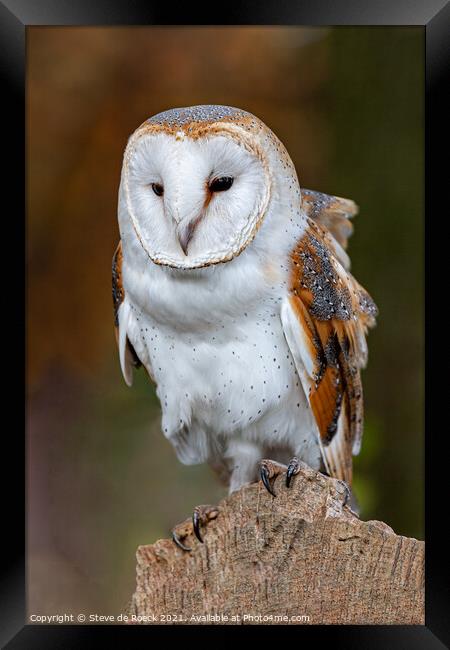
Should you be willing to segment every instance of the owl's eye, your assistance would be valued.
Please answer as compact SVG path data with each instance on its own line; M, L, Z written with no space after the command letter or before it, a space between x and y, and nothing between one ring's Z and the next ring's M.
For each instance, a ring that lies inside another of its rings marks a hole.
M223 176L225 177L220 177L215 179L210 182L209 187L210 192L221 192L230 189L233 183L234 179L233 177Z
M157 183L152 183L152 188L154 193L158 196L162 196L164 192L164 189L162 185Z

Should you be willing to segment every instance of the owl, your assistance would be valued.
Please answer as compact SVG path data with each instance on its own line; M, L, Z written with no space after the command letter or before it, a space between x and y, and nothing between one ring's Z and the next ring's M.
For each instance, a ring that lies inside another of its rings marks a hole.
M155 384L162 411L162 432L172 444L179 460L186 465L208 462L233 491L259 478L274 497L274 477L284 472L287 487L302 463L352 486L352 456L360 451L363 422L361 371L367 360L366 335L378 312L370 296L349 272L349 258L345 250L352 228L350 220L358 209L353 201L300 188L296 170L283 144L261 120L244 110L225 106L209 105L168 110L151 117L134 132L125 148L118 199L119 244L113 259L113 298L120 363L126 383L132 385L133 369L142 365ZM183 540L193 533L203 542L201 528L218 515L216 506L197 506L191 523L185 522L174 529L173 540L183 549L190 550Z

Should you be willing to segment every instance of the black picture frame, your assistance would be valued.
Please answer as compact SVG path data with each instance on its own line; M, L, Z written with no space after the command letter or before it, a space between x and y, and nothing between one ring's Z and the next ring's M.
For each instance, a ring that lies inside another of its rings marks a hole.
M216 25L220 24L301 25L422 26L425 31L426 93L426 171L425 175L426 320L426 626L297 626L291 632L302 636L296 643L324 641L329 635L332 644L347 648L442 648L450 645L450 590L445 569L448 565L446 515L447 506L446 454L442 450L447 434L438 421L438 414L446 408L445 398L439 399L439 387L445 385L432 371L433 355L437 369L441 364L446 350L439 349L439 326L444 290L439 300L431 298L438 274L432 274L432 266L446 259L436 222L446 217L448 172L445 147L446 117L450 114L445 91L448 86L450 6L446 0L272 0L264 2L256 0L211 5L206 13L204 7L175 2L166 5L149 0L95 0L0 0L0 10L3 150L6 162L3 179L10 205L4 209L3 260L8 252L12 261L4 266L2 294L8 328L3 343L9 388L8 411L14 414L2 437L3 474L8 476L2 503L4 572L1 587L1 618L0 625L2 646L13 649L97 647L107 634L127 648L142 643L143 635L150 631L146 626L35 626L25 624L26 561L25 556L25 472L26 444L19 414L23 403L25 355L24 271L26 231L25 222L25 148L26 144L25 111L26 29L31 26L120 25ZM187 631L173 626L164 629L165 634ZM221 627L225 639L231 628ZM203 626L201 631L207 635L212 628ZM17 408L12 407L13 397L17 397ZM433 411L431 401L438 405Z

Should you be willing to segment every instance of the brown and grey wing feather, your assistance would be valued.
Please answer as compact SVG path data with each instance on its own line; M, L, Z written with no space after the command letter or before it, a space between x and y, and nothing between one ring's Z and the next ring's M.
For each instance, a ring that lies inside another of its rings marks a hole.
M120 240L113 256L112 263L112 292L114 319L114 324L117 344L119 345L120 332L119 331L119 310L124 300L125 294L122 277L122 265L123 261L122 248L122 244ZM127 336L126 340L125 359L125 367L130 367L139 368L142 364L136 353Z
M340 197L306 189L302 190L302 199L301 206L307 216L321 226L326 228L333 238L334 252L344 268L348 269L350 265L350 261L345 251L347 247L349 238L353 232L353 227L351 220L358 212L358 207L354 201Z
M333 242L326 229L309 218L307 230L292 253L292 270L290 294L283 305L282 319L287 341L295 360L304 391L308 398L317 426L325 468L331 475L351 483L352 475L352 454L358 453L363 429L363 412L362 389L360 372L367 360L367 348L365 338L368 328L374 325L377 311L374 303L368 294L344 268L335 252Z

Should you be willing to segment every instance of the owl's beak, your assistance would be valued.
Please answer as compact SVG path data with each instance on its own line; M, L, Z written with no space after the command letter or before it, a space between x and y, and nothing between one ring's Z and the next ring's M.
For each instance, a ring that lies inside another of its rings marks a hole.
M177 234L180 245L183 251L186 256L188 255L188 247L194 233L195 229L198 224L200 220L201 216L188 222L187 224L178 226L177 230Z

